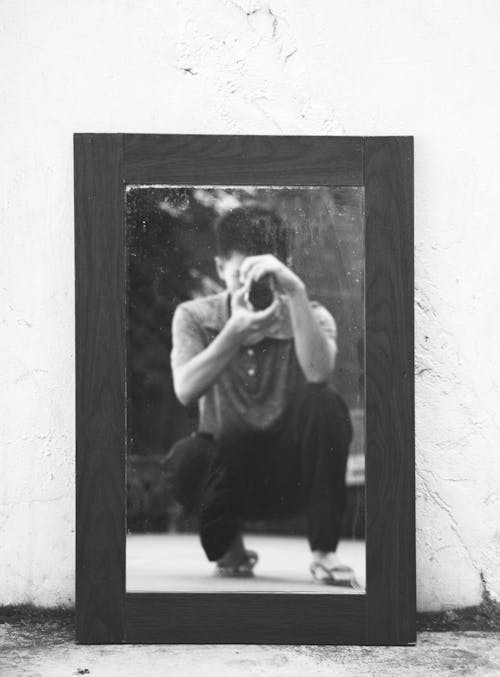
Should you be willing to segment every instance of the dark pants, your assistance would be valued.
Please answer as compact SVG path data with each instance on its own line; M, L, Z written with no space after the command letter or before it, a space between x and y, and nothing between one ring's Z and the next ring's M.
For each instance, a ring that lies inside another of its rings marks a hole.
M201 542L209 561L219 560L229 548L240 529L241 521L287 518L305 511L307 515L308 537L311 550L334 551L337 547L345 505L345 469L353 430L348 407L337 391L325 384L307 384L298 395L284 418L275 430L215 440L208 435L194 434L177 442L170 451L165 462L165 473L174 496L189 513L198 513Z

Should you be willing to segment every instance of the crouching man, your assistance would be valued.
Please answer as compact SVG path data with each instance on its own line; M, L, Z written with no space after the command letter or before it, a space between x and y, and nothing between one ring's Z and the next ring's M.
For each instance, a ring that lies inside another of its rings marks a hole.
M337 355L335 320L323 306L310 301L303 281L286 265L289 245L288 230L276 214L258 205L234 208L219 219L215 227L217 272L227 289L220 293L184 302L175 311L172 330L173 346L171 357L175 393L183 405L199 402L199 432L177 442L167 456L165 467L175 497L187 511L198 514L201 543L208 559L217 563L216 570L220 575L252 576L258 553L245 549L242 531L243 521L286 518L303 511L307 513L308 539L311 552L311 574L320 582L344 584L353 578L353 570L341 563L336 553L345 506L345 469L353 431L348 408L339 393L328 384Z

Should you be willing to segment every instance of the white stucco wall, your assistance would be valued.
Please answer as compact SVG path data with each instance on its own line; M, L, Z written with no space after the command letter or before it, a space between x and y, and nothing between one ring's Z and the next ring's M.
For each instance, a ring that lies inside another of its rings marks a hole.
M72 604L74 597L74 295L72 132L231 133L384 135L414 134L416 158L416 383L418 608L424 611L479 603L482 592L481 575L492 596L500 598L500 416L500 318L496 309L500 279L497 193L500 182L499 72L500 68L500 4L495 0L339 0L176 0L49 0L3 0L0 5L1 121L1 250L0 583L0 603Z

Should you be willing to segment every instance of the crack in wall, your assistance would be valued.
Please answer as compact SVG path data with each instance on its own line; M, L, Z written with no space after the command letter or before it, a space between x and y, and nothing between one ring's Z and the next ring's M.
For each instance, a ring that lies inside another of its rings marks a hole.
M299 71L301 83L308 80L304 62L295 60L300 51L293 28L285 16L277 12L270 2L238 2L234 0L221 0L225 8L236 10L244 23L239 32L233 33L230 38L221 33L219 24L190 16L183 26L178 44L178 56L175 68L185 74L201 77L215 87L220 101L216 115L230 124L230 129L247 132L247 127L240 125L233 115L233 110L243 102L252 107L271 127L270 132L291 133L286 121L293 118L295 130L298 120L303 122L297 131L305 132L303 128L314 126L319 133L345 133L345 129L336 118L333 107L323 106L311 100L306 88L297 86L297 67ZM266 64L266 78L256 78L256 65L259 61Z
M451 507L438 492L431 487L424 475L426 472L435 478L437 474L430 470L425 470L416 468L416 476L423 486L424 490L423 495L433 501L446 515L448 519L449 525L462 549L466 555L470 563L476 571L480 579L481 588L483 592L483 600L485 594L490 595L487 585L483 569L480 563L469 546L465 541L462 535L459 523L455 516ZM448 543L440 549L452 547ZM433 551L433 554L439 552L439 549ZM457 482L463 480L453 480Z

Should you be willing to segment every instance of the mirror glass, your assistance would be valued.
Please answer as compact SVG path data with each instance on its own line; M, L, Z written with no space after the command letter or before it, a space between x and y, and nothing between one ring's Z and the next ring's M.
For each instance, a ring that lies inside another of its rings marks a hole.
M225 591L363 594L365 586L364 231L364 189L357 187L284 187L128 185L125 190L127 259L127 523L126 584L128 592L210 592Z

